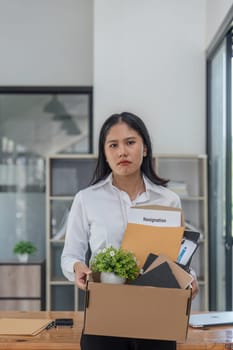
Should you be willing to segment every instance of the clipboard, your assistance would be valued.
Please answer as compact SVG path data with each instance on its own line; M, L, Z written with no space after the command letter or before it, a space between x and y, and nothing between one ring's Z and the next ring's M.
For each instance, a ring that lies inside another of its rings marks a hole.
M12 335L29 336L34 336L38 334L42 331L54 321L50 319L37 319L15 318L0 318L0 335Z

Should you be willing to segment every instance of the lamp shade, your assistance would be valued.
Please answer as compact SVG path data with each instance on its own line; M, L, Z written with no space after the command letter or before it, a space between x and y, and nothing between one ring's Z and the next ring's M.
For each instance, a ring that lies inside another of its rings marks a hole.
M60 102L57 96L58 95L52 95L52 97L50 101L46 104L45 105L43 110L48 113L52 113L56 115L63 115L67 113L67 112L62 102Z

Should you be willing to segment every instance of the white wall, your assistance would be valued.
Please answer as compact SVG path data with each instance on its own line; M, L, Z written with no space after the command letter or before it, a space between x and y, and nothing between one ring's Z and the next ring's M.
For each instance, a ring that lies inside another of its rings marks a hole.
M0 85L94 85L94 134L96 143L99 128L105 118L111 113L128 109L143 116L152 134L155 152L164 153L205 153L205 48L215 33L233 1L225 0L94 0L95 11L93 19L93 0L20 0L14 1L0 0L0 41L1 45L0 68ZM93 20L94 22L94 50L93 47Z
M4 0L0 0L0 42L1 46L0 61L0 85L92 85L93 81L93 0L20 0L14 1Z
M206 0L207 4L207 15L206 20L207 24L206 37L206 46L208 47L210 44L221 24L227 14L227 13L233 4L233 0Z
M155 153L205 153L205 25L206 15L205 0L123 0L95 0L94 5L94 86L95 90L94 103L95 145L97 139L99 128L105 118L111 113L125 110L132 111L143 117L151 132Z

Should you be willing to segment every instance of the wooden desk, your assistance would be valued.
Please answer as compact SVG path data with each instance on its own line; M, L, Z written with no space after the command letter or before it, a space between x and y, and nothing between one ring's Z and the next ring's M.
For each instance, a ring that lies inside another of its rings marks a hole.
M80 346L79 343L83 320L83 312L52 312L42 311L38 312L6 311L0 311L0 317L23 318L46 318L50 319L70 317L74 319L74 328L62 328L58 329L52 328L47 331L45 330L36 336L0 336L0 350L18 350L16 349L26 350L30 349L35 350L47 350L52 349L61 350L80 350ZM204 330L200 330L189 328L188 337L187 341L181 344L177 344L177 350L233 350L233 326L214 327Z

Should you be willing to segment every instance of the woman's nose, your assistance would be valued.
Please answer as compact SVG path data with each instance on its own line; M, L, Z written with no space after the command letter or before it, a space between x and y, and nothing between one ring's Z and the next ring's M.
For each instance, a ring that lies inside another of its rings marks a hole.
M121 157L126 156L127 153L126 148L124 145L119 146L119 150L118 148L119 152L119 156Z

